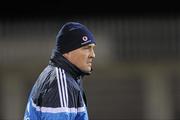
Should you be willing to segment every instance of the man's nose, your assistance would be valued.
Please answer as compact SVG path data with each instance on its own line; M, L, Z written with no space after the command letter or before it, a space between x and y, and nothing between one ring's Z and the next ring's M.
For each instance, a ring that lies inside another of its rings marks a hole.
M91 55L89 55L93 58L95 58L95 53L93 49L91 52Z

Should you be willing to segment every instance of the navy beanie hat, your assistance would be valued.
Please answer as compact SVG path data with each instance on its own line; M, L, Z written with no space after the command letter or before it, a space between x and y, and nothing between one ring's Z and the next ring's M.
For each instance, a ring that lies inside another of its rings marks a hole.
M66 53L79 48L86 45L93 43L96 44L95 39L93 35L88 29L87 27L79 23L75 22L69 22L65 24L64 24L58 33L56 37L56 47L55 49L62 54Z

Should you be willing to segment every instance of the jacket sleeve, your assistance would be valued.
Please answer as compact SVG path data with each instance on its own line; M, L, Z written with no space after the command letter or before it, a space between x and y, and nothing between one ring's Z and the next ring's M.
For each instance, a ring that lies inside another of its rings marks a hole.
M32 99L30 98L27 105L24 117L24 120L88 120L88 118L87 111L85 106L79 107L75 108L77 107L40 107L34 103Z
M43 93L41 90L41 94L35 95L39 92L34 92L35 89L33 89L29 99L28 102L27 106L25 111L24 120L75 120L74 118L76 117L77 113L77 109L75 108L69 108L66 106L65 105L66 99L63 99L61 104L60 102L61 102L59 98L61 97L62 98L64 97L62 96L59 97L59 93L57 89L59 87L55 86L58 84L53 84L52 82L53 87L49 88L51 89L46 89L46 86ZM71 99L69 96L69 100ZM35 86L34 88L36 88Z
M29 99L28 102L25 112L24 116L24 120L41 120L40 115L40 113L37 109L36 111L36 107L33 106L33 103L31 99Z

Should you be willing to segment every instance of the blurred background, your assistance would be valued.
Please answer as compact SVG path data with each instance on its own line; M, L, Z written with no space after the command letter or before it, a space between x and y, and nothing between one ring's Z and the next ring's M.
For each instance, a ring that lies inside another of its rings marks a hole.
M180 114L180 49L180 15L152 14L144 15L124 13L116 15L97 14L93 16L73 14L65 17L60 14L45 16L24 16L2 17L0 20L0 97L0 120L18 120L23 119L24 112L29 94L34 83L41 72L48 64L51 53L55 43L56 34L65 22L74 21L79 22L87 26L93 33L96 39L97 43L95 50L96 54L96 58L94 62L94 71L91 76L86 76L84 79L84 86L87 96L90 120L180 120Z

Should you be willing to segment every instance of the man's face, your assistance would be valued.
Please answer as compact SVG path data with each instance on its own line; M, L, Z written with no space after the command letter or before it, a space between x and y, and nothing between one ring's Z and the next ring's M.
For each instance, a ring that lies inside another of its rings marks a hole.
M89 44L87 45L77 49L64 54L63 55L67 60L68 58L68 60L82 71L87 73L91 71L92 67L92 63L94 58L95 58L94 47L95 49L95 44Z

